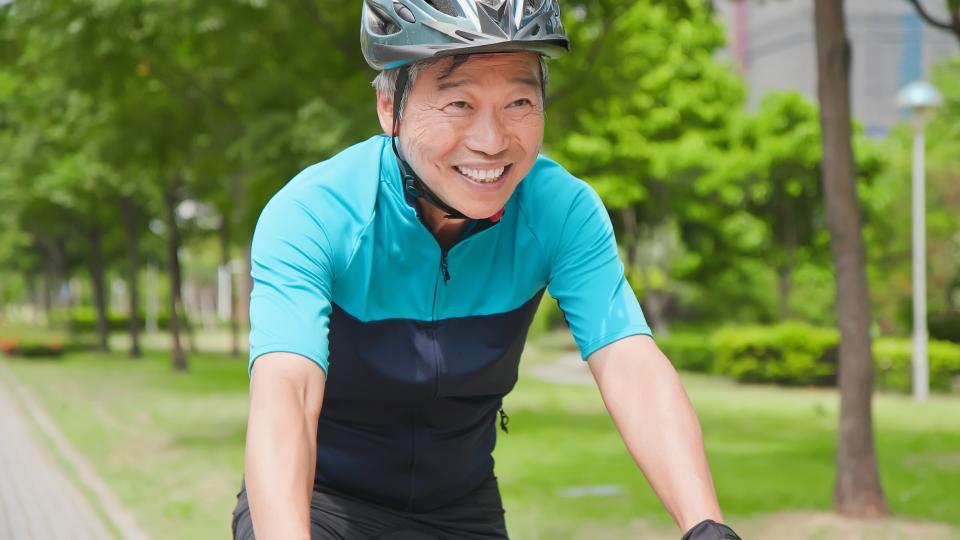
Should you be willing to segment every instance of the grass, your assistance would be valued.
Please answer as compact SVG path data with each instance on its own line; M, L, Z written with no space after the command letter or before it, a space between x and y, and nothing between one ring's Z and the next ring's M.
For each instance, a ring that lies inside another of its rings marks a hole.
M73 354L58 361L16 360L7 363L36 394L71 441L88 457L146 529L157 537L208 538L229 536L230 517L241 476L247 397L246 361L215 354L194 354L189 374L172 374L165 354L156 352L137 362L119 355ZM501 434L496 452L497 466L512 536L523 539L588 537L585 530L625 531L637 517L668 528L671 521L628 456L602 406L596 389L590 385L545 383L529 373L562 357L571 363L568 338L550 334L527 348L521 380L504 405L510 416L510 434ZM684 382L700 415L719 496L727 516L747 516L783 510L829 510L832 487L837 401L834 391L741 386L716 377L684 375ZM875 400L876 444L887 501L895 513L960 525L960 398L937 396L922 405L900 395L879 395ZM614 486L612 495L564 497L561 490L577 486Z

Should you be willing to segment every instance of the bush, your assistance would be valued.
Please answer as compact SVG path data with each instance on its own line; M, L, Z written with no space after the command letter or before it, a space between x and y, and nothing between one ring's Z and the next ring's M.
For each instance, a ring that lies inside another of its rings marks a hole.
M837 369L837 348L839 337L837 330L820 328L802 323L790 322L767 327L759 326L727 327L716 332L711 340L715 361L715 371L728 375L741 382L772 383L787 385L835 385Z
M676 369L685 371L700 372L708 372L712 370L714 355L709 334L688 332L670 332L666 337L656 337L657 345L671 361Z
M63 353L63 346L61 342L55 340L43 341L34 341L10 339L0 340L0 352L8 356L31 357L60 357Z
M937 340L950 341L956 343L960 343L960 312L953 312L951 313L942 313L929 315L928 320L928 329L930 337Z
M911 339L893 338L882 338L874 341L875 383L878 388L907 392L912 391L912 343ZM929 383L931 389L937 391L953 391L953 381L960 373L960 345L945 341L930 340L928 348Z
M784 323L767 327L760 326L728 327L717 331L711 339L714 361L713 370L730 376L741 382L770 383L789 385L836 385L839 335L835 329L820 328L798 323ZM903 338L880 338L873 341L875 388L909 393L912 388L912 340ZM936 391L950 391L954 389L954 382L960 375L960 345L945 341L931 340L928 348L930 387Z
M96 310L91 307L80 307L72 309L68 321L68 326L71 332L76 333L97 332L97 319ZM129 330L130 321L128 316L119 314L110 313L107 318L108 330L112 332L121 332ZM167 330L169 323L169 315L165 312L160 312L158 316L157 324L159 329ZM145 327L145 316L141 313L137 319L141 329Z

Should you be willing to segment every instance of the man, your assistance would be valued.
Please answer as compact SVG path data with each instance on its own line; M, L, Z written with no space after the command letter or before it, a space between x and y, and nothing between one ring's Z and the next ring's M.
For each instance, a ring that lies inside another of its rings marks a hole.
M738 538L722 521L704 452L699 424L674 369L655 345L636 299L625 280L608 216L594 191L538 152L543 141L545 68L542 55L557 56L568 48L556 0L364 0L361 30L364 57L377 70L377 110L384 133L303 171L270 201L257 224L252 251L250 406L244 479L233 521L234 538L285 539L455 539L508 538L491 455L502 397L513 388L526 332L545 288L557 299L629 451L686 537L701 539Z

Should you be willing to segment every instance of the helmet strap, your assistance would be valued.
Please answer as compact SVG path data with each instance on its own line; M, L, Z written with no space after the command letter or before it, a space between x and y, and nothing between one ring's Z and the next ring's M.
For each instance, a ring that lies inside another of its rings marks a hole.
M406 91L409 78L409 64L399 68L393 99L393 128L391 136L392 149L398 161L404 185L405 192L415 198L424 198L432 205L444 212L446 219L470 219L460 211L445 203L422 181L412 168L400 155L397 144L399 122L401 111L401 105Z

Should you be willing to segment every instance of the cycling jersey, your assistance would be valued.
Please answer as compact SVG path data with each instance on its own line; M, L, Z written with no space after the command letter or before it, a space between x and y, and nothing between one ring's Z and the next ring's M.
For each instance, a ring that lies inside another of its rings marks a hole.
M292 352L316 362L328 375L318 428L315 485L406 511L428 511L461 497L492 477L496 414L503 398L514 386L526 334L545 288L558 301L584 359L599 348L628 335L651 334L634 294L625 280L609 218L594 190L542 155L508 201L498 220L476 220L452 248L443 251L421 219L416 200L406 193L389 138L378 135L300 173L271 199L259 219L252 246L250 370L257 358L268 352Z

